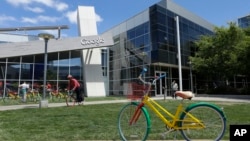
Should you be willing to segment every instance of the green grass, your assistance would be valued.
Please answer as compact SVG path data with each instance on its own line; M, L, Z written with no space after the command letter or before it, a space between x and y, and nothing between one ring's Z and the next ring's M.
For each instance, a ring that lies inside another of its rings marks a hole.
M3 141L60 141L93 140L120 140L117 128L117 119L119 111L126 103L121 103L119 104L111 104L89 105L70 107L44 108L40 109L34 108L16 110L6 111L1 111L0 118L0 140ZM250 117L249 111L250 103L246 103L216 102L216 104L223 108L227 117L227 129L223 139L229 140L229 124L250 124ZM152 123L152 127L148 139L157 140L163 140L159 133L163 133L165 126L149 110ZM164 101L157 101L165 107L167 107L170 111L174 111L179 101L168 100ZM173 139L174 134L170 133L166 139ZM181 135L177 131L177 138L182 139ZM196 101L187 101L188 104ZM89 97L85 100L91 100ZM92 100L97 100L93 98Z

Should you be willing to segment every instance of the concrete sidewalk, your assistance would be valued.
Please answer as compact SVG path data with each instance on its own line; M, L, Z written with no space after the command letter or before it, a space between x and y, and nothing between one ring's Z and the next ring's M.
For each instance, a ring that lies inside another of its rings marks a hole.
M192 100L203 101L216 101L229 102L246 103L250 103L250 96L243 97L229 96L225 97L224 95L223 97L219 96L213 97L204 95L200 95L198 96L193 98ZM11 110L21 109L28 108L39 108L39 103L35 104L28 104L16 105L4 106L0 106L0 111ZM94 101L86 101L85 100L84 105L103 104L119 103L123 103L130 102L130 100L126 99L122 100L112 100ZM65 106L66 108L66 103L64 102L62 103L48 103L48 108L53 107L61 107ZM153 99L158 100L162 100L165 98L162 96L160 97L153 97ZM172 99L172 97L167 97L164 99ZM177 98L177 100L180 100L182 98Z
M39 108L39 103L35 104L26 104L16 105L0 106L0 111L10 110L14 110L28 108ZM101 104L116 103L122 103L129 102L129 100L104 100L102 101L85 101L83 106L86 105ZM61 107L65 106L65 107L67 106L65 102L61 102L63 103L48 103L48 108L55 107Z

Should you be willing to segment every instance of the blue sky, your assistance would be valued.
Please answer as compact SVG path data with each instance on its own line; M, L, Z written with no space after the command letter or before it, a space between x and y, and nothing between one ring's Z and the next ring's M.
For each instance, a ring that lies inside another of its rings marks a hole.
M118 24L133 16L138 13L144 10L150 6L160 1L161 0L0 0L0 28L18 27L35 26L44 26L67 25L69 26L69 29L64 30L61 32L63 37L74 37L78 36L76 20L76 10L78 5L89 6L94 6L96 14L97 22L98 33L101 33ZM217 26L227 26L227 23L231 21L236 21L240 17L245 16L250 14L250 0L171 0L179 5L192 12L213 24ZM28 31L24 32L19 32L17 33L31 34L36 35L41 32L48 32L56 35L58 31L36 31L34 32Z

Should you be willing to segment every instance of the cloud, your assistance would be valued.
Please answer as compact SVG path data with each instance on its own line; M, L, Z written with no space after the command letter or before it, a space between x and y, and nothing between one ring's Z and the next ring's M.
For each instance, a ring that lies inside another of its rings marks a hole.
M16 18L11 16L1 15L0 16L0 23L3 23L9 21L16 21Z
M21 22L28 23L36 24L42 22L44 22L55 23L61 19L62 18L55 17L45 16L41 15L34 18L24 17L20 18L22 19Z
M14 6L24 5L28 5L28 4L32 3L33 0L6 0L6 2Z
M68 11L65 15L68 19L70 23L76 24L77 22L77 10L73 11ZM99 23L103 21L103 20L100 15L96 14L95 13L96 22L98 23L99 21Z
M63 11L67 9L68 9L68 5L65 3L57 3L56 6L57 11Z
M37 4L35 3L40 4L41 4L51 8L54 9L56 9L58 11L63 11L67 9L68 9L68 4L67 4L63 2L58 1L60 0L54 1L56 0L6 0L6 2L14 6L19 7L17 6L21 6L28 7L26 6L32 7L32 5Z
M96 22L100 22L98 23L103 22L103 20L101 16L97 14L95 15L96 19Z
M38 20L33 18L24 17L20 18L23 19L20 21L26 23L30 23L34 24L38 23Z
M77 22L77 10L73 11L68 11L65 15L68 19L70 23L76 24Z
M54 8L58 11L63 11L67 9L68 9L68 4L67 4L63 2L52 0L32 0L35 2L40 3L47 6L47 7Z
M38 7L31 7L27 6L26 8L25 6L25 10L31 11L35 13L43 13L44 11L42 8Z
M37 19L41 22L50 22L54 23L60 20L61 19L57 17L43 16L38 16Z

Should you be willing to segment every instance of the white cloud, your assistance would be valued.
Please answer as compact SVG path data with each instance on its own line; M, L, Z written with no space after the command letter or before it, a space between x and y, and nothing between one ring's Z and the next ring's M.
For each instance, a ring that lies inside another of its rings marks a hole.
M54 1L55 0L31 0L34 2L40 3L49 7L53 7Z
M14 6L21 6L28 7L26 6L32 7L32 5L36 3L44 5L53 9L56 9L58 11L63 11L67 9L68 8L68 4L63 2L52 0L6 0L6 2Z
M0 15L0 22L2 23L8 21L16 21L15 17L3 15Z
M37 7L31 7L27 6L26 8L25 6L25 10L31 11L35 13L43 13L45 11L41 8Z
M57 17L43 16L41 15L34 18L24 17L20 18L22 19L21 22L28 23L36 24L42 22L44 22L55 23L61 19Z
M23 19L20 21L26 23L30 23L34 24L38 23L38 20L33 18L24 17L20 18Z
M57 17L43 16L38 16L37 19L41 22L50 22L54 23L60 20L61 19Z
M63 2L52 0L32 0L35 2L40 3L47 6L47 7L54 8L58 11L63 11L67 9L68 8L68 4L67 4Z
M76 24L77 22L77 10L73 11L69 11L66 13L66 17L67 17L70 23Z
M6 2L14 6L24 5L28 5L28 4L32 3L33 0L6 0Z
M97 14L95 15L96 19L96 22L102 22L103 20L101 16Z
M54 6L56 6L57 11L63 11L67 9L68 9L68 5L65 3L58 3Z

